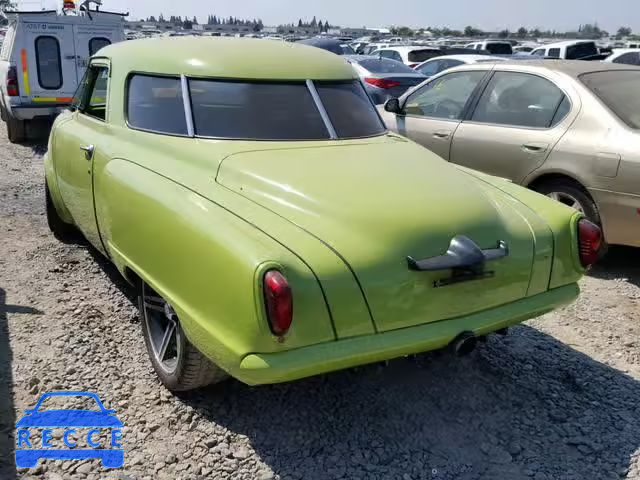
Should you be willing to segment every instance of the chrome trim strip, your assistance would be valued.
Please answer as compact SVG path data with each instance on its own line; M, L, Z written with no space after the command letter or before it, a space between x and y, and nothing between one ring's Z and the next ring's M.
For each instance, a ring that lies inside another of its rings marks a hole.
M191 105L190 93L189 92L187 77L184 75L180 75L181 82L181 86L184 109L187 128L187 135L190 137L194 137L195 135Z
M318 93L312 80L306 80L306 84L312 96L318 110L326 127L329 134L331 140L335 140L338 138L334 127L331 122L327 112L324 107L322 103Z

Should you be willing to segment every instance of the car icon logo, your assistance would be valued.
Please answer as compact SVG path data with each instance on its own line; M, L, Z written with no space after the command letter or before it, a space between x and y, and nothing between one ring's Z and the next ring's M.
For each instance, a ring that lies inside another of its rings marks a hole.
M123 424L115 415L115 410L105 408L96 393L77 391L58 391L43 394L33 409L26 409L25 414L16 424L17 430L17 445L15 453L16 466L20 468L31 468L36 466L39 459L100 459L105 468L120 468L124 462L124 451L121 446ZM95 400L100 410L69 409L41 410L41 405L46 398L59 396L89 397ZM60 445L55 444L53 437L53 429L63 429L62 441ZM96 437L105 430L109 431L108 442L101 441Z

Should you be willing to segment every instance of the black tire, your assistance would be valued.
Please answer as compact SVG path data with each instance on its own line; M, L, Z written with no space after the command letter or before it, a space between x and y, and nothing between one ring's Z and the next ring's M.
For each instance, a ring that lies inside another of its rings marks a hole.
M19 143L23 142L27 140L27 125L25 120L19 120L12 116L6 113L6 122L7 128L8 138L11 143Z
M557 194L560 202L571 207L572 200L575 200L579 206L579 208L589 220L601 227L601 219L596 204L586 191L578 184L570 180L558 179L554 179L542 183L535 188L536 191L544 195L553 197L552 194Z
M139 299L140 318L145 342L152 365L160 381L171 391L186 391L199 388L225 380L228 376L225 372L214 364L192 345L187 338L172 307L149 286L141 280ZM162 330L157 323L163 320L167 322L164 332L159 336L164 338L167 334L166 326L171 322L175 322L173 333L169 333L169 342L172 348L165 348L166 353L162 356L163 360L159 359L157 338Z
M74 225L66 223L60 217L53 203L48 185L45 180L46 215L47 217L47 222L50 230L56 239L64 243L74 243L78 242L80 238L80 234Z

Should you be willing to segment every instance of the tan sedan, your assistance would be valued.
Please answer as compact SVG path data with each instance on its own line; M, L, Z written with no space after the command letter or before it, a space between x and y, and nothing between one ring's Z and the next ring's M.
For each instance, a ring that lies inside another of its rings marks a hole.
M421 144L451 162L508 179L544 194L584 212L588 217L603 226L607 243L640 247L640 93L640 68L599 62L540 60L468 65L448 70L410 90L398 99L390 99L381 111L387 127Z

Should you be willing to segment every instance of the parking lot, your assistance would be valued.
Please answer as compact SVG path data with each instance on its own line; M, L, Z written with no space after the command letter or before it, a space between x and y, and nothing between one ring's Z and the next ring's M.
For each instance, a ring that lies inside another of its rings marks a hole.
M505 337L495 336L466 358L456 358L444 351L321 376L289 384L251 388L231 381L197 392L175 397L163 388L153 374L141 335L134 293L119 277L115 269L88 246L60 244L49 234L44 213L43 142L22 146L8 143L3 124L0 128L0 344L0 478L90 478L149 479L156 478L333 479L589 479L640 478L640 250L617 248L580 283L584 293L574 305L517 327ZM124 468L116 472L103 468L98 460L80 462L44 461L32 470L16 470L14 465L15 423L43 392L61 389L94 391L123 421Z

